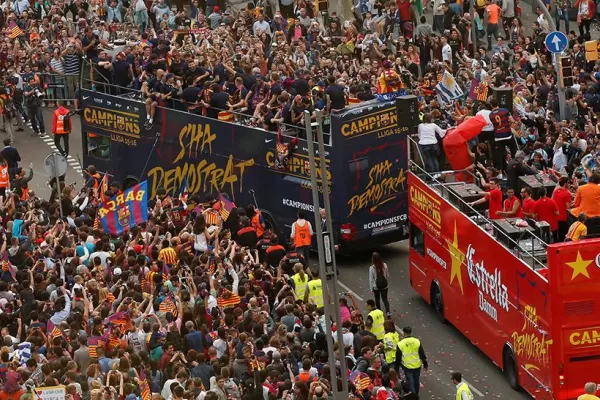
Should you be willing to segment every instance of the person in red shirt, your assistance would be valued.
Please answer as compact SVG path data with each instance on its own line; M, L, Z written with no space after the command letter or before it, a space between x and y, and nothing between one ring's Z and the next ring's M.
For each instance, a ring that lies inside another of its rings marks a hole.
M533 210L535 217L538 221L543 221L548 223L555 243L558 239L558 221L559 211L556 203L552 198L547 197L545 188L539 188L539 198L534 205Z
M527 187L522 189L521 188L522 206L522 213L524 218L534 218L533 209L535 202L531 197L531 189Z
M489 218L492 219L499 219L504 217L498 213L502 210L502 192L499 185L499 179L493 178L489 184L490 189L486 192L481 193L482 198L473 202L469 203L471 206L484 203L484 202L488 201L489 205L488 204Z
M571 207L573 199L572 195L567 187L569 180L567 177L561 177L558 183L558 187L554 191L552 197L559 209L557 239L561 242L564 240L569 228L568 219L568 208Z
M523 218L523 214L520 201L515 195L513 188L508 188L506 193L508 197L504 201L503 206L503 210L497 212L497 215L504 217L511 218Z

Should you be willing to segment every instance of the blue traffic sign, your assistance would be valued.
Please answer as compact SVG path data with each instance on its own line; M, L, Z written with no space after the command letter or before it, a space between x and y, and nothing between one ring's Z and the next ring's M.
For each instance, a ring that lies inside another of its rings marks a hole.
M545 39L545 44L548 49L551 53L561 53L567 48L568 44L568 40L567 36L563 33L559 31L555 31L548 34Z

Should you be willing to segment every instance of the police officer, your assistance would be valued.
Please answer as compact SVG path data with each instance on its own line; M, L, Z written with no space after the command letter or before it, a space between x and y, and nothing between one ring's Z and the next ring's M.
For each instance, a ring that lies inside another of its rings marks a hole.
M451 378L453 383L457 389L456 396L456 400L473 400L473 396L468 385L464 382L462 382L462 376L461 372L451 372Z
M309 302L315 304L317 308L322 308L324 305L323 291L322 282L319 276L317 270L312 272L313 279L308 282L308 289L305 295L305 302Z
M25 103L27 107L27 113L31 121L33 131L36 135L45 136L45 127L42 112L42 96L46 96L43 90L37 81L35 75L32 75L29 80L28 84L25 86L24 91Z
M384 326L385 318L384 312L376 308L375 302L372 298L367 301L367 307L368 313L367 320L371 320L373 324L372 326L371 333L376 336L377 340L382 341L385 335L385 330Z
M400 364L404 372L409 387L409 391L418 396L420 384L420 375L422 365L426 371L428 367L427 359L420 340L412 336L412 329L409 325L403 328L403 334L404 338L398 344L396 355L396 366Z

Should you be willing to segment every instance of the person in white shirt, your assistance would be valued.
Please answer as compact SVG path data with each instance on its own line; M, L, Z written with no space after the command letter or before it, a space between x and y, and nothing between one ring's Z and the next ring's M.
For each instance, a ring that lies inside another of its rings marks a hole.
M260 13L258 17L258 20L254 23L253 28L253 32L255 36L259 36L259 33L257 33L260 29L260 32L266 32L269 36L271 35L271 31L270 24L267 22L265 20L264 14Z
M440 151L436 134L442 138L446 135L446 130L441 128L432 122L431 114L425 114L423 117L423 121L418 127L419 146L425 165L426 171L430 173L436 173L440 171L439 160L439 151Z
M28 11L30 8L30 4L28 0L18 0L14 2L14 9L15 13L18 17L22 16L22 13Z
M452 63L452 50L451 46L447 43L447 38L443 35L441 39L442 49L442 58L444 62L446 62L451 65Z

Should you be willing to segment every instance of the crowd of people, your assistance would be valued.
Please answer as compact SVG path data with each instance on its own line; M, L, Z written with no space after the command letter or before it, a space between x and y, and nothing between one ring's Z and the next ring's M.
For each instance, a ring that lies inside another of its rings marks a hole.
M526 215L549 220L555 240L585 238L588 221L600 215L597 170L600 154L600 74L597 64L587 61L583 42L589 39L596 8L592 0L562 0L547 4L559 23L564 20L570 42L567 52L573 59L573 85L566 90L567 108L561 116L558 101L558 80L543 40L550 23L539 8L532 26L523 26L517 0L476 0L473 20L468 1L358 1L349 20L317 10L317 4L307 0L230 4L222 0L171 1L167 0L5 0L0 6L0 71L3 77L2 110L7 149L30 120L34 134L46 135L43 108L60 104L61 116L80 105L80 85L104 93L135 96L146 103L147 125L153 125L157 107L173 107L209 117L248 123L271 131L303 125L304 111L324 110L325 115L390 92L417 94L422 119L417 134L427 170L435 175L447 165L441 142L448 129L478 114L489 122L472 146L473 172L489 191L490 215ZM62 183L48 202L27 194L32 172L19 167L20 156L4 149L0 161L2 236L2 271L0 282L0 323L3 346L0 350L0 400L32 399L32 388L65 385L67 399L213 400L269 398L301 400L327 397L349 376L351 396L381 400L418 398L420 370L428 367L426 354L409 326L398 332L389 316L388 267L376 254L368 276L373 299L361 306L350 293L341 297L340 313L346 359L329 366L323 302L328 300L317 271L310 267L307 243L294 239L290 250L268 229L255 207L237 208L227 216L218 210L216 198L174 198L161 191L150 202L150 220L116 238L105 234L95 222L101 176L90 166L86 186L80 190ZM518 175L542 172L556 176L555 200L539 194L547 206L528 203L530 192L518 185ZM463 96L440 96L439 83L449 72ZM458 371L451 376L461 399L472 398ZM497 104L495 89L511 89L512 107ZM298 233L313 234L301 211L294 226ZM571 9L577 16L578 32L568 29ZM68 127L53 122L52 134L68 134ZM109 195L121 192L120 183L111 181ZM68 136L62 136L63 146L56 146L68 155ZM579 222L568 227L568 214Z

